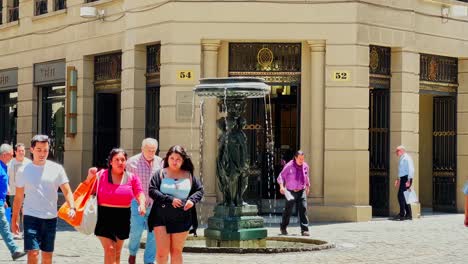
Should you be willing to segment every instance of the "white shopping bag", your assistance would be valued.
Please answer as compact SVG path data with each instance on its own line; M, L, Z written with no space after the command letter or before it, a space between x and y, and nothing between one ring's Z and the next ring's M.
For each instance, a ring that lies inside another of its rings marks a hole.
M468 181L467 181L464 186L463 191L465 195L468 195Z
M414 189L411 188L404 192L405 199L407 204L417 203L418 201L417 195Z
M285 190L284 194L287 201L295 200L294 199L294 197L289 190L285 189Z

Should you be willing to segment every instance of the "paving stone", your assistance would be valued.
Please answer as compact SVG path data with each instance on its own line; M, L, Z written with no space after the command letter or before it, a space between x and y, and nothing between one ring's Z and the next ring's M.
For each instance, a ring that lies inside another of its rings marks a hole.
M394 264L392 263L418 264L422 263L439 264L466 264L468 236L468 228L463 227L463 214L430 214L414 220L401 222L378 219L369 222L357 223L313 223L310 228L311 238L323 240L336 244L336 248L322 251L279 254L212 254L184 253L184 263L221 263L225 264L232 263L252 264L259 263L317 263L331 264L342 263L348 264L377 263ZM86 264L103 262L103 252L98 239L93 236L85 236L75 231L63 222L59 222L54 257L54 263L81 263ZM12 263L9 253L2 240L0 244L0 263ZM268 234L276 236L279 232L279 227L273 224L268 227ZM296 225L288 227L288 232L292 235L299 236L300 228ZM122 258L121 263L127 263L128 251L125 247L122 252ZM143 251L139 251L137 258L137 263L143 263ZM14 263L27 263L25 258ZM198 234L203 234L203 230L199 230ZM23 241L17 241L22 246Z

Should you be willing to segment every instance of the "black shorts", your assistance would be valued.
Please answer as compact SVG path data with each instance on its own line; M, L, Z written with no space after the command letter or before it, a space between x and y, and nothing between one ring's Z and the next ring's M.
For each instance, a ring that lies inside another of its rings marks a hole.
M118 208L114 207L98 206L98 217L94 234L97 236L105 237L117 242L117 239L122 240L129 238L130 226L131 208Z
M148 222L150 231L155 227L160 226L165 226L167 233L179 233L189 231L192 224L191 214L191 210L185 211L184 212L183 207L179 208L175 208L170 204L153 204Z

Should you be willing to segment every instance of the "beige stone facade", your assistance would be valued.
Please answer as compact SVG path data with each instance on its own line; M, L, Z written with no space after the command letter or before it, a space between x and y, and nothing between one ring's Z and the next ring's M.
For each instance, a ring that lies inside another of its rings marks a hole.
M229 77L229 43L301 43L300 147L307 153L306 160L311 166L311 190L309 202L309 215L312 221L366 221L372 218L369 189L369 45L391 47L390 163L388 191L389 214L396 214L398 206L393 181L396 177L398 160L394 153L394 147L404 143L414 160L416 168L415 185L423 207L432 207L432 94L420 94L420 53L458 58L457 140L456 209L461 212L464 207L460 188L468 178L468 129L466 122L468 106L468 17L442 16L443 9L455 5L468 6L464 1L446 0L383 0L235 1L218 1L102 0L86 3L82 0L68 0L66 9L35 16L35 0L19 0L19 21L7 23L7 10L3 11L3 22L0 26L0 70L17 69L17 142L28 142L40 129L38 87L34 81L34 64L64 59L66 65L75 67L78 74L78 97L77 134L73 137L66 137L64 144L64 165L74 187L82 180L93 161L93 144L95 82L94 60L96 56L118 52L122 54L120 93L120 145L131 154L137 153L145 133L146 46L160 43L160 85L159 138L162 156L171 145L182 144L191 152L198 171L201 164L206 193L202 214L205 218L220 198L216 181L216 102L206 100L203 154L203 160L199 160L199 110L197 97L195 121L179 120L177 114L177 92L190 92L202 77ZM80 8L84 6L92 6L105 12L103 18L80 18ZM333 79L336 72L346 72L349 78L345 81ZM180 71L193 72L194 78L177 78ZM53 0L48 0L48 10L54 10ZM415 215L419 214L420 204L413 206ZM2 0L5 7L10 2Z

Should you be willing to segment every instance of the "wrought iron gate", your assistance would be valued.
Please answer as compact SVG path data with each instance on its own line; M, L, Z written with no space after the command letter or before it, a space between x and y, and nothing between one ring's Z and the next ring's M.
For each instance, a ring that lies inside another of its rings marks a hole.
M389 216L389 165L390 145L389 140L390 130L390 55L390 48L374 46L370 46L370 79L369 102L369 177L369 197L374 216Z
M248 99L246 114L247 123L244 130L248 139L248 145L250 158L249 175L249 184L244 198L250 203L257 203L260 214L281 212L284 195L279 195L279 190L276 179L283 166L282 161L289 161L299 146L300 114L301 47L301 43L229 43L229 76L250 76L263 78L267 84L271 85L271 100L257 99ZM266 119L271 119L273 134L267 132ZM274 147L274 155L268 154L268 149Z
M435 211L456 212L456 161L457 157L456 142L456 96L446 96L444 97L434 97L433 104L433 208Z

